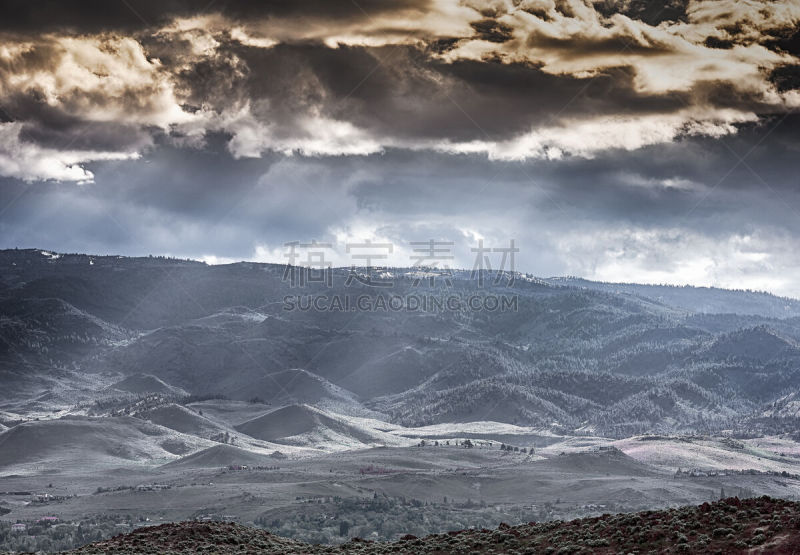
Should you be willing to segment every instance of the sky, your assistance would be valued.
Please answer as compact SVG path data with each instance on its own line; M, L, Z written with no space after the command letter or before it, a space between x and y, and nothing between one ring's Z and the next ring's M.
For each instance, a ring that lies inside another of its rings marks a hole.
M375 0L246 2L242 0L5 0L0 25L0 248L33 247L60 252L191 257L213 263L247 260L286 263L291 241L303 257L314 255L338 266L363 263L354 254L374 251L377 265L433 264L472 268L481 256L486 266L501 267L503 250L515 246L514 269L540 276L573 275L604 281L687 284L761 290L800 298L800 113L800 0L778 2L749 0L599 0ZM434 240L443 259L426 259L423 244Z

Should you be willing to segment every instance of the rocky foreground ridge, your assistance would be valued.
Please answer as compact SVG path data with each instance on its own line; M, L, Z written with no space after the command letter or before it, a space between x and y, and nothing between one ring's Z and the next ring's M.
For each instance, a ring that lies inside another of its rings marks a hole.
M81 554L124 553L359 553L367 554L388 553L559 553L800 553L800 503L766 497L751 499L730 498L713 503L656 511L601 516L564 522L531 523L515 526L501 524L496 530L474 529L455 531L418 538L410 535L390 543L372 542L356 538L342 545L311 545L274 535L264 530L220 522L181 522L141 528L130 533L85 546L72 552Z

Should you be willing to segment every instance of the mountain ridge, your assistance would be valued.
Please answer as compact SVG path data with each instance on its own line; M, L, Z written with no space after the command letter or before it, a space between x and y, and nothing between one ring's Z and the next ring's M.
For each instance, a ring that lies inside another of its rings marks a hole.
M519 274L513 282L483 282L463 271L454 271L451 286L418 284L408 269L394 269L391 289L348 284L348 270L334 269L330 288L318 283L297 289L283 279L283 266L248 262L215 266L189 260L60 254L33 250L0 250L0 278L7 286L0 291L0 360L11 397L0 409L19 415L40 414L55 383L77 391L76 376L104 384L103 397L82 385L82 403L100 402L94 413L103 414L102 406L129 403L123 395L113 402L113 383L126 383L145 373L153 377L148 388L169 396L222 397L242 401L256 400L280 407L304 402L337 412L405 425L420 425L487 420L548 428L563 434L589 429L615 438L649 432L711 432L735 429L785 428L784 412L753 420L800 384L800 317L775 318L774 296L732 291L723 293L753 309L753 298L764 300L763 315L693 312L681 305L710 294L709 303L694 302L699 309L718 302L719 289L669 288L670 295L689 295L676 305L638 293L612 290L609 285L563 280L556 284ZM480 298L514 296L514 309L494 312L461 309L328 311L286 310L284 296L297 295L380 298L456 294ZM69 317L55 318L52 306L69 307ZM77 411L62 399L60 411Z

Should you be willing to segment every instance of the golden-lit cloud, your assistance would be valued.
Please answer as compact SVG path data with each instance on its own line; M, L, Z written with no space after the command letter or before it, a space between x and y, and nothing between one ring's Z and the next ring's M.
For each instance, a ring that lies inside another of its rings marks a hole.
M260 157L268 152L314 156L375 154L390 148L485 155L494 160L556 159L573 156L592 157L605 150L632 150L699 134L714 137L736 134L738 125L797 108L800 98L794 86L776 86L772 72L800 65L795 55L781 43L798 27L800 2L704 0L669 4L643 17L632 1L594 3L587 0L537 0L480 2L435 0L427 3L407 2L390 7L367 4L361 9L278 10L259 12L242 5L223 12L161 14L145 11L145 24L124 28L119 19L92 21L92 30L52 29L44 33L7 31L0 49L0 97L5 119L16 124L4 140L4 159L12 159L11 144L53 159L53 167L72 168L65 171L0 170L27 179L85 180L91 160L130 157L152 146L156 134L186 148L202 148L209 133L227 135L229 152L236 158ZM66 136L80 136L77 150Z
M21 123L0 123L0 175L21 179L25 181L42 180L69 181L81 183L88 183L94 179L94 174L81 165L89 161L112 160L122 160L139 158L137 153L129 153L77 150L68 148L58 149L43 147L34 143L20 139Z

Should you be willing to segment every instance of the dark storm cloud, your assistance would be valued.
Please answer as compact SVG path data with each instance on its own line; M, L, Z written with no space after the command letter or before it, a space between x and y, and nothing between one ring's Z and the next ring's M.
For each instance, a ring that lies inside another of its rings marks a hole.
M623 14L633 19L637 19L654 26L666 21L686 21L688 0L602 0L593 4L599 12L607 16L617 13Z
M222 110L233 98L270 99L268 119L291 124L295 114L319 108L329 117L350 122L381 135L423 139L446 138L460 141L491 138L509 138L542 123L554 121L554 116L592 115L606 113L667 113L684 108L690 100L689 93L641 94L635 92L633 85L634 73L628 68L612 68L597 76L582 78L546 74L531 64L484 62L466 60L449 63L426 60L426 53L414 47L343 47L331 49L319 44L278 45L268 50L230 45L237 66L217 62L180 75L194 103L207 103ZM212 71L220 71L229 78L220 81L222 87L216 87L204 77ZM242 61L247 67L246 75L240 72Z
M88 33L107 31L121 31L134 32L168 23L176 17L188 17L206 13L221 13L233 19L246 21L263 18L296 16L311 19L359 21L373 15L411 8L425 9L426 0L360 0L357 4L353 2L332 2L324 0L273 0L264 2L243 0L129 0L122 1L86 0L8 0L3 3L3 16L0 20L0 31L26 32L65 31Z
M413 46L391 46L372 48L357 46L332 49L318 43L283 44L269 49L246 47L232 41L219 47L217 56L178 73L179 84L187 94L187 102L194 105L208 105L222 112L234 101L268 99L270 103L253 108L259 120L292 126L297 115L315 111L337 120L350 122L379 136L412 140L443 139L462 141L510 138L543 124L552 124L569 117L590 117L609 113L625 115L674 113L691 105L694 96L702 96L706 105L733 106L736 92L726 85L719 84L719 91L706 90L718 84L700 84L698 90L643 94L635 89L635 71L629 67L610 68L589 78L548 74L529 63L506 63L457 60L450 63L428 59L425 51ZM736 107L750 108L753 104L743 97Z
M629 1L594 5L571 0L536 5L427 3L262 3L215 2L202 12L192 2L122 2L104 10L89 10L83 36L14 34L0 55L3 111L23 126L5 129L6 140L45 168L48 153L66 148L64 138L75 137L54 171L30 173L29 179L80 177L80 152L86 160L141 154L150 145L153 129L174 137L177 144L201 148L205 134L220 132L231 136L229 149L238 159L272 152L329 155L373 154L388 148L430 149L451 152L484 152L494 159L559 157L566 153L587 156L607 148L633 149L670 141L684 134L731 134L736 124L786 110L792 88L792 57L782 50L758 47L758 31L764 29L771 41L786 11L732 7L724 12L715 3L686 6L679 2L661 6L669 19L658 19L653 3ZM112 33L91 33L92 25L111 30L130 9L154 23L133 33L121 27ZM705 46L709 32L729 36L736 25L737 48L723 51ZM9 21L31 22L35 4L11 3ZM49 16L69 27L68 2L43 13L42 30ZM6 175L22 175L22 168L5 169ZM442 40L453 40L446 49L438 48ZM723 21L717 28L711 22L715 16Z
M59 149L67 146L79 150L91 150L99 147L114 151L139 150L151 144L151 134L139 125L113 121L91 122L72 114L68 109L48 105L32 96L15 95L7 100L3 107L12 115L10 121L21 121L25 123L20 136L22 140L32 142L47 148Z
M758 226L778 223L795 233L800 233L800 178L789 169L798 152L798 142L790 140L799 121L785 121L786 127L769 128L752 126L726 146L707 138L695 137L670 144L646 147L635 151L616 151L595 159L575 158L564 160L508 163L499 166L487 163L479 157L461 156L449 165L438 156L422 156L394 152L387 177L378 184L364 184L356 190L363 204L391 211L402 211L410 215L424 212L427 207L485 207L491 212L501 212L519 202L528 202L532 213L548 214L556 220L569 213L568 222L591 221L601 225L669 227L678 224L715 234L729 233L745 223ZM470 180L476 181L474 190L462 188L458 185ZM768 133L760 147L752 147ZM740 200L748 196L747 204Z
M480 39L486 40L492 42L506 42L512 39L513 33L513 28L509 26L490 18L486 18L471 23L471 25Z
M775 85L778 90L782 92L793 90L800 89L800 65L784 65L775 68L770 74L770 79Z

